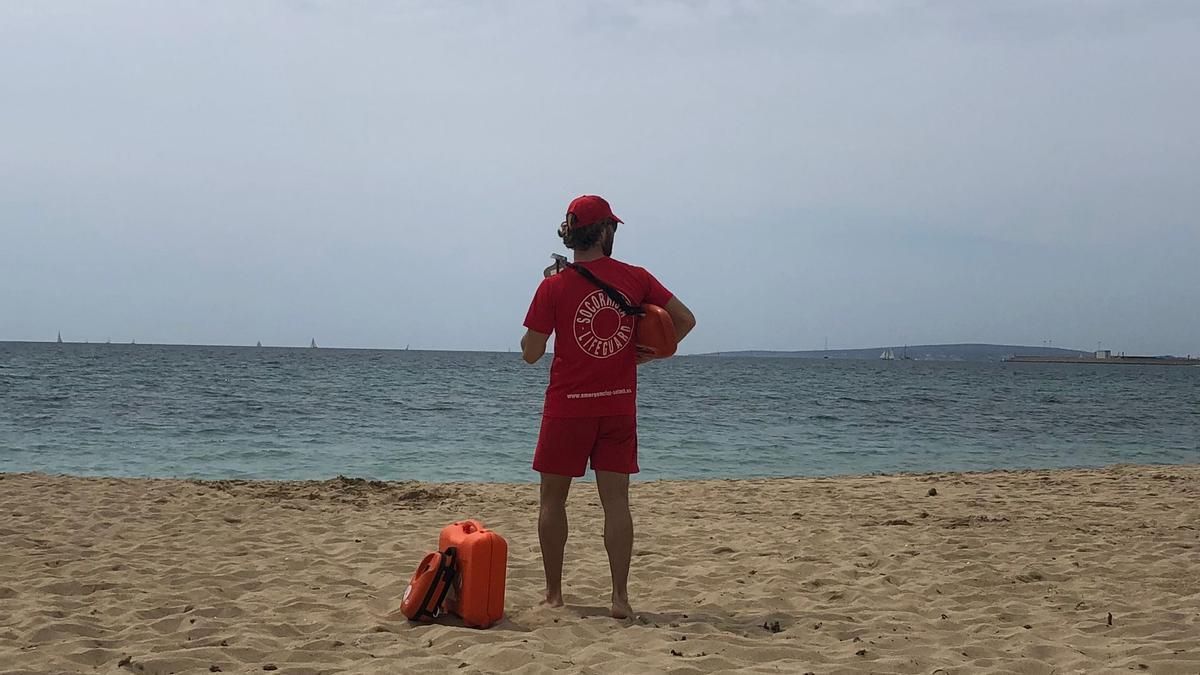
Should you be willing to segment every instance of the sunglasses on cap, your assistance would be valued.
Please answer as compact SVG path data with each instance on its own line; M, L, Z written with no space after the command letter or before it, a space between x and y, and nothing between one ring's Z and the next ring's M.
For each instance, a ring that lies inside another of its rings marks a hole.
M570 220L574 217L573 214L568 214L568 218L560 223L560 229L564 231L571 228L571 224ZM609 222L615 234L618 228L619 222L615 221Z

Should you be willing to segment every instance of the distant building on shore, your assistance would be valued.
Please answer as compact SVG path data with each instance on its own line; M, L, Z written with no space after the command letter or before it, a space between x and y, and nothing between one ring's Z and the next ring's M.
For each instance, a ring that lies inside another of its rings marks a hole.
M1114 356L1111 350L1097 350L1090 356L1085 355L1077 356L1030 356L1016 355L1006 359L1005 362L1026 363L1098 364L1105 365L1157 365L1180 366L1200 366L1200 358L1194 358L1190 355L1184 358L1173 356L1128 356L1122 352Z

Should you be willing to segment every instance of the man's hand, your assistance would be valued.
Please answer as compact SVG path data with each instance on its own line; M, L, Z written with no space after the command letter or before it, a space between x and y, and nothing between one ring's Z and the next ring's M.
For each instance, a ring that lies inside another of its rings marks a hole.
M522 357L526 362L531 364L535 363L545 354L549 335L538 332L528 328L526 333L521 339L520 345L522 350Z
M638 366L651 361L656 360L656 353L651 349L640 345L636 345L637 353L637 358L636 362Z

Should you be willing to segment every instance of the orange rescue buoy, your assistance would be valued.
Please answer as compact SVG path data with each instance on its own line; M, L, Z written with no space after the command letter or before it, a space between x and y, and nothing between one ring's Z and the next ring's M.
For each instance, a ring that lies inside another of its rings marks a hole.
M442 614L443 604L454 584L457 572L456 563L456 552L454 548L448 548L441 552L431 552L425 556L411 578L402 598L401 611L408 619L416 621L432 621Z
M676 331L669 313L663 308L656 305L646 304L641 307L646 313L642 316L638 317L635 332L635 340L638 347L650 350L656 358L666 358L671 356L675 353L677 346Z
M468 520L449 524L440 532L439 547L444 550L452 548L457 552L458 575L455 584L455 593L448 598L447 609L460 617L466 625L479 628L487 628L499 621L504 616L504 608L507 556L508 547L505 539L497 533L487 530L479 521Z

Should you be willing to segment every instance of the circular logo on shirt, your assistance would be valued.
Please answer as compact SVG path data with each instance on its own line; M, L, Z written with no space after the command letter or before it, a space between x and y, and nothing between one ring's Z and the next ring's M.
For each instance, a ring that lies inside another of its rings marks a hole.
M583 299L576 311L574 322L574 334L578 345L586 353L596 358L604 359L618 353L631 342L634 330L634 317L624 315L617 304L601 290L597 289Z

